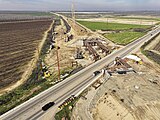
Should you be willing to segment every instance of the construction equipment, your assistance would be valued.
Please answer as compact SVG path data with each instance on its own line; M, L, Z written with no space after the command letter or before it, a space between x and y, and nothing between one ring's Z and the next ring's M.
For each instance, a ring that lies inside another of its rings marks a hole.
M99 49L102 49L102 53L104 53L104 51L106 55L110 53L111 51L101 43L102 42L97 41L97 45L101 48Z
M93 76L96 76L102 72L99 71L95 71L94 73L93 71Z
M47 67L44 65L42 68L43 75L42 73L43 79L47 78L51 76L50 72L49 72Z
M115 59L117 67L119 65L120 65L125 67L126 69L131 68L132 68L129 64L119 57L116 57Z
M47 78L51 76L49 72L50 71L46 71L45 73L44 71L44 77Z
M95 50L95 48L94 50L90 44L86 44L86 48L88 49L89 53L93 55L93 59L96 61L100 59L100 57Z
M133 55L129 55L124 58L127 59L134 61L132 62L137 62L135 63L142 65L140 64L144 64L143 63L142 59L137 56L132 54Z
M78 49L77 47L76 52L74 56L75 59L83 59L82 49L81 51L79 47Z
M89 53L93 55L95 61L99 60L100 58L100 57L97 53L93 48L92 46L99 46L99 47L102 51L103 54L105 52L106 55L110 53L112 51L108 50L110 49L108 48L101 43L98 39L90 39L88 40L84 39L83 42L83 46L84 46L88 49Z
M126 61L126 60L119 57L116 57L114 63L115 64L111 67L107 66L107 71L111 76L112 73L125 74L128 72L135 72L135 71Z
M74 100L77 98L73 95L70 96L72 97L70 97L63 102L58 108L60 111L62 109L69 104Z
M73 35L69 33L68 33L66 38L65 41L66 42L67 42L73 39Z

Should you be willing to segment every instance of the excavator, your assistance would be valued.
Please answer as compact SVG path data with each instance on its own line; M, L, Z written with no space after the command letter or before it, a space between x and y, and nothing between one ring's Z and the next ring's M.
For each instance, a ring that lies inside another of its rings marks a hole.
M47 67L44 65L43 65L42 69L43 75L43 79L47 78L51 76L50 72L49 72Z

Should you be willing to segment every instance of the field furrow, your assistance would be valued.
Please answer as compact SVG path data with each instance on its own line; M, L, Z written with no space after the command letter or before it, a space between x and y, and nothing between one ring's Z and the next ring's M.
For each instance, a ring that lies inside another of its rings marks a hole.
M16 82L22 78L22 74L26 71L28 70L28 63L33 59L34 59L36 51L38 46L41 42L45 31L49 28L52 22L52 20L42 20L40 21L31 21L10 23L0 24L0 87L1 85L0 89L9 85Z
M154 50L158 51L159 53L160 51L160 42L155 46Z

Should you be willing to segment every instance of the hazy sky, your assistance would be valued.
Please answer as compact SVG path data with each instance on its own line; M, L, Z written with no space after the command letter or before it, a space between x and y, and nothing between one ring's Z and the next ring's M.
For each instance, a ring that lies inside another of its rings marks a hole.
M71 10L71 3L74 1L75 5L75 9L78 10L83 11L81 10L88 11L93 11L112 10L160 10L160 0L4 0L0 0L0 10L43 10L41 11L48 10Z

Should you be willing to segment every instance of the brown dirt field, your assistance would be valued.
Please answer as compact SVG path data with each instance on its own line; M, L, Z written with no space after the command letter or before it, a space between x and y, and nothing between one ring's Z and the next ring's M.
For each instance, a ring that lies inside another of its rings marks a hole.
M30 22L16 23L0 24L0 29L1 27L0 34L1 34L0 41L0 50L1 54L0 56L1 60L0 67L0 82L1 86L0 91L1 93L12 89L23 83L28 77L30 75L33 68L37 59L37 47L41 48L47 35L46 36L47 32L46 32L50 26L52 22L51 20L46 20L42 21L36 21ZM5 87L6 89L3 88Z
M110 119L119 120L123 120L121 119L128 120L159 120L160 118L160 93L159 95L160 89L159 90L160 82L160 66L158 66L154 63L150 61L141 54L137 54L142 58L144 62L143 65L136 65L138 64L134 63L131 61L128 63L138 72L136 73L131 73L124 75L113 75L109 80L104 86L106 86L106 90L104 95L98 101L95 109L93 109L94 117L95 120L112 120Z

